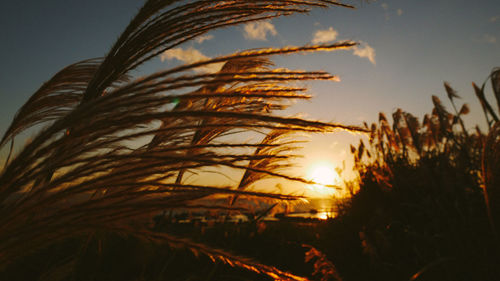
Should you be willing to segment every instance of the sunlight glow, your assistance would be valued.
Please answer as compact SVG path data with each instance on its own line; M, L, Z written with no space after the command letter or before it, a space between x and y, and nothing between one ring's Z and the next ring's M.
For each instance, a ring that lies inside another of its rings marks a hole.
M312 181L316 182L318 184L308 185L309 188L317 193L322 196L329 196L334 195L336 191L334 188L325 186L326 185L340 185L341 180L338 174L335 170L334 166L328 163L317 163L309 169L307 178Z
M319 213L318 213L317 217L322 220L327 220L329 217L327 213L323 212Z

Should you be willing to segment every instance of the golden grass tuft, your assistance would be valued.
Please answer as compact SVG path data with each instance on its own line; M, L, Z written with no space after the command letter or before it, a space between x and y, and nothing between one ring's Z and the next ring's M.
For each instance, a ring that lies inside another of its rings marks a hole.
M204 208L209 209L240 210L233 206L205 205L198 200L216 195L260 197L292 201L300 197L244 190L259 179L271 176L306 182L302 179L280 173L293 155L286 152L294 142L281 142L280 137L297 132L326 132L335 130L366 131L360 127L279 116L274 112L287 108L292 100L310 98L302 88L286 85L292 81L317 80L337 80L336 76L320 71L303 71L271 68L271 62L266 56L342 49L354 46L354 42L342 42L326 45L250 50L177 67L134 80L129 72L159 54L217 28L297 13L306 13L311 7L351 6L327 0L241 1L188 1L150 0L145 3L104 58L86 60L64 68L38 90L18 112L0 142L0 148L26 129L38 124L47 125L6 164L0 175L0 265L4 268L30 252L65 238L89 234L99 230L117 231L189 248L229 264L266 274L278 280L305 280L300 277L186 239L149 231L149 225L135 222L150 220L153 215L165 210ZM197 185L185 183L183 175L221 167L226 167L242 171L243 177L238 186ZM257 131L268 136L261 142L235 141L230 143L221 141L221 137ZM190 71L197 67L215 63L225 63L220 73L196 74ZM230 152L233 147L250 148L255 152Z

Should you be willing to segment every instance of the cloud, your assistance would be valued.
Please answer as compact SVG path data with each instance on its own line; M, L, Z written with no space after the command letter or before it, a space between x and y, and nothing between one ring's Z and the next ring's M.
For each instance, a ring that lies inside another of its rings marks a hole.
M353 49L353 54L362 58L367 58L371 63L375 65L376 64L375 55L376 57L375 50L375 49L367 44L368 43L362 43L362 46L355 46Z
M483 36L484 42L485 40L488 44L489 43L493 44L497 42L497 40L495 36L488 34L484 34Z
M388 4L384 2L385 3L381 3L381 6L384 11L385 20L387 21L390 20L391 12L392 14L393 9L390 10ZM403 9L399 8L395 10L397 11L396 12L397 16L402 16L403 12L404 13Z
M195 39L198 44L200 44L204 42L205 41L207 41L212 39L215 37L212 35L207 34L209 35L204 35L200 36Z
M500 18L500 16L493 16L489 18L489 22L493 23L499 20Z
M184 63L188 64L196 62L210 59L209 57L204 55L198 50L192 47L185 50L181 48L176 48L170 49L164 52L160 56L160 60L162 61L175 59ZM218 64L213 64L200 67L195 69L198 72L204 72L213 73L219 71L221 68L223 63L216 63Z
M261 21L257 22L253 22L249 23L244 26L244 34L245 38L253 40L260 40L264 41L267 40L267 35L268 33L272 35L272 36L276 36L277 32L273 24L269 21Z
M330 42L336 39L338 32L331 27L327 28L329 29L323 30L317 30L314 34L314 36L312 42L313 44L317 44Z
M385 19L386 21L390 20L389 10L388 12L389 7L387 3L381 3L381 6L385 12Z

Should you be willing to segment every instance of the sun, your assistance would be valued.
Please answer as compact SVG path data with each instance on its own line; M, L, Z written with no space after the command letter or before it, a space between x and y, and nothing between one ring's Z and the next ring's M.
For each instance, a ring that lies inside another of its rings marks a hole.
M326 187L325 185L339 185L341 181L340 177L336 171L334 166L328 163L318 163L312 166L311 166L308 172L307 178L312 181L318 184L309 185L309 188L321 195L332 195L335 193L335 189L330 187Z

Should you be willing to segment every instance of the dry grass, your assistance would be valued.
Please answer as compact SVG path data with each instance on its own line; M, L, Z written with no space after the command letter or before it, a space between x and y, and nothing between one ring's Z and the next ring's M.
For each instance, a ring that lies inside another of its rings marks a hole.
M41 87L18 112L0 143L1 148L21 132L37 124L46 125L17 155L7 161L0 178L0 263L4 268L31 251L68 237L93 233L97 230L107 230L162 241L203 253L214 259L262 273L280 280L303 280L301 277L178 237L150 232L146 223L153 215L165 210L198 208L236 210L234 206L202 205L197 200L214 195L262 197L293 201L297 196L246 191L247 186L264 177L275 176L300 181L308 181L280 173L291 156L287 150L292 143L278 141L283 135L295 132L325 132L335 130L364 131L362 128L280 116L273 113L287 107L291 100L310 98L303 89L286 85L292 81L315 80L336 80L336 76L320 71L301 71L272 68L267 56L303 52L336 50L355 46L354 42L342 42L329 45L264 49L241 52L156 73L134 80L129 73L139 65L163 52L216 28L308 11L311 7L350 6L327 0L239 1L190 1L151 0L146 2L104 58L86 60L64 68ZM242 171L244 175L238 186L194 185L183 182L185 172L196 173L212 167L228 167ZM259 132L267 135L261 143L238 142L230 143L218 141L220 137L245 132ZM190 71L197 67L220 62L226 63L220 72L212 74L195 74ZM254 153L220 152L232 147L254 148Z
M464 125L463 117L470 112L467 104L457 105L460 98L450 85L445 82L444 87L453 111L449 111L437 96L432 96L433 108L431 113L425 115L422 121L415 116L400 109L394 111L391 123L384 113L380 113L378 123L372 124L368 145L363 142L351 148L360 177L359 192L353 196L343 213L345 218L354 222L362 233L362 246L366 255L370 257L375 271L381 272L386 280L467 280L471 279L492 280L498 279L497 267L500 255L498 235L494 232L499 227L500 185L500 151L498 113L485 97L485 84L491 79L494 96L498 104L500 88L499 71L497 67L480 87L473 83L473 89L482 106L489 131L485 133L477 126L471 130Z

